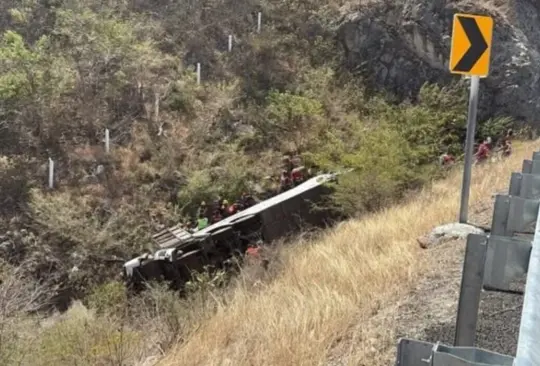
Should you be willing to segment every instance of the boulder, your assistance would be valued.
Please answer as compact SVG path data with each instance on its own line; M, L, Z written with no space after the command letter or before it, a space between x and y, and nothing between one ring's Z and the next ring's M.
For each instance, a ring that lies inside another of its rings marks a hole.
M456 223L450 223L435 228L428 234L417 239L418 242L422 248L426 249L450 240L462 239L466 239L469 234L484 234L484 230L474 226L466 224Z

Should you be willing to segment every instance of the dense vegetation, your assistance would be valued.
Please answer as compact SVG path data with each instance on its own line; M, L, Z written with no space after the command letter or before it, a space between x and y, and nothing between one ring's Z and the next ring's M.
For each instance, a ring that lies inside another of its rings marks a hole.
M414 102L393 100L392 96L367 91L361 77L343 68L340 46L335 39L339 16L338 7L321 1L221 0L193 1L7 0L0 2L0 222L1 250L8 254L4 268L15 268L29 281L39 280L49 286L66 287L78 297L96 300L95 291L109 291L121 262L146 248L159 225L168 225L192 214L197 203L217 196L234 197L244 190L264 189L264 177L278 173L282 155L297 150L307 164L315 164L324 170L355 168L353 173L342 180L334 200L345 212L355 215L380 208L438 176L437 157L447 147L458 156L465 133L467 89L461 81L449 86L425 85ZM482 123L479 136L497 136L511 121L504 118ZM56 164L55 190L47 190L47 161L50 156ZM110 129L112 143L110 155L104 152L104 128ZM197 85L193 67L201 62L202 84ZM56 354L39 356L46 363L61 362ZM256 33L257 11L263 14L262 32ZM234 34L233 52L227 52L227 35ZM42 296L55 293L47 289Z

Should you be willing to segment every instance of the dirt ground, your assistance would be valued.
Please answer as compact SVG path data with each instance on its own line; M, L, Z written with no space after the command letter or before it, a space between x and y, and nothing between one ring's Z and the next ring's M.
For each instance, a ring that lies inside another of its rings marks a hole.
M347 349L355 348L362 336L357 329L351 329L351 338L341 343L332 350L333 357L328 362L328 366L347 365L394 365L396 360L397 341L403 337L432 342L439 341L449 345L453 344L465 246L464 239L447 242L426 250L422 254L427 269L419 278L416 288L391 306L385 306L371 317L364 316L362 320L364 328L368 322L370 330L377 329L378 336L371 341L372 353L376 363L347 358ZM519 295L490 292L482 292L477 330L477 347L510 355L515 355L523 297ZM493 197L472 208L470 215L470 222L482 227L490 227L494 201Z

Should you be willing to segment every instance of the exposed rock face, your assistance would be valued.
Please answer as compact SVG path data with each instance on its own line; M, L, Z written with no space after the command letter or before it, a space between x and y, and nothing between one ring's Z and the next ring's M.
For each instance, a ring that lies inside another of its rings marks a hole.
M512 115L518 120L534 125L536 117L540 111L540 82L540 3L533 0L452 1L442 0L383 0L360 6L358 11L345 17L339 32L339 38L345 49L349 68L360 71L376 85L392 91L402 97L414 97L424 82L446 83L461 76L450 75L448 65L453 16L457 12L493 16L495 25L492 45L490 75L481 81L480 118L486 118L495 115Z

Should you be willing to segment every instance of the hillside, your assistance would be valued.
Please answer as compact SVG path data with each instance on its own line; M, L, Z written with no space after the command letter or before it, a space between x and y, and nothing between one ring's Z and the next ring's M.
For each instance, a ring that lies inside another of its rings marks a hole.
M430 48L446 41L450 30L444 20L458 9L488 11L505 25L494 33L508 45L518 42L528 50L518 57L519 67L509 62L510 52L494 58L493 70L517 70L515 74L482 80L482 107L476 139L490 136L496 141L512 126L523 140L530 136L537 110L530 97L537 94L536 48L528 16L537 11L529 2L527 15L511 2L486 1L479 5L414 0L365 2L355 8L346 2L223 0L187 1L9 0L0 2L0 302L4 303L1 322L0 364L58 365L133 364L168 353L171 363L191 364L230 359L230 363L309 364L325 358L347 328L405 289L415 279L418 260L413 238L439 223L454 219L459 173L448 174L436 165L444 150L460 157L466 132L467 80L448 76L447 70L406 41L411 37ZM192 220L201 201L213 201L219 196L233 200L246 190L257 196L275 190L284 154L299 154L305 165L319 171L355 169L340 181L331 203L351 220L329 233L303 233L293 244L273 249L271 270L262 274L254 266L228 284L223 273L212 279L203 273L194 278L185 300L157 285L139 297L128 299L119 275L123 262L152 247L151 235L163 227ZM490 195L487 181L505 178L479 168L484 183L476 181L476 198ZM48 160L54 161L54 187L48 187ZM496 166L504 170L521 159L517 154L509 161ZM53 310L66 311L74 299L78 301L66 314L50 316ZM437 199L448 210L438 211L430 200ZM105 151L105 130L110 132L110 152ZM262 14L261 30L257 31L257 12ZM383 226L384 215L395 220ZM201 71L199 84L195 70L198 63ZM228 37L234 39L229 53ZM260 351L251 355L249 346ZM446 53L442 45L437 57Z
M461 171L456 168L449 177L409 197L404 203L360 219L352 219L318 238L301 240L292 246L278 248L279 254L274 254L270 271L263 273L255 266L247 267L240 277L224 289L215 287L206 278L200 278L198 291L185 301L155 286L137 301L125 299L121 285L110 284L89 297L89 309L77 303L65 313L46 319L25 315L24 311L33 298L26 294L40 291L17 272L3 273L0 297L3 303L2 334L5 340L0 348L3 364L54 365L136 364L141 365L292 365L328 364L387 365L394 361L397 337L404 336L433 340L449 340L459 285L463 243L450 242L427 251L420 248L416 239L437 225L454 221L458 212ZM509 173L520 169L522 161L540 148L540 139L533 142L516 143L516 151L508 160L474 167L471 191L471 221L487 227L491 216L492 194L507 189ZM480 327L480 345L504 352L511 352L515 328L507 335L502 331L513 323L498 322L490 313L515 314L507 299L488 296ZM496 340L489 336L501 332Z
M366 89L361 77L343 66L343 54L338 40L339 10L331 4L304 2L229 3L216 0L194 4L162 2L152 3L114 1L104 5L98 0L45 2L29 0L23 3L2 2L0 57L0 134L1 176L10 178L0 180L0 249L11 265L25 267L25 274L42 282L46 277L51 298L41 300L65 308L70 298L83 299L97 287L116 277L123 262L151 247L151 235L162 227L193 218L200 201L214 201L219 195L232 201L243 191L259 192L276 188L275 180L263 178L279 175L282 155L298 152L306 166L326 170L356 168L355 173L341 182L334 202L345 214L356 215L379 209L441 174L434 162L446 148L458 156L465 133L466 91L462 80L446 86L426 83L413 102L394 103L391 97ZM481 121L478 138L490 135L497 139L513 121L511 115ZM48 158L54 160L54 189L48 188ZM257 10L265 15L261 33L257 33ZM110 132L110 153L104 151L105 128ZM201 84L197 83L193 66L201 64ZM227 51L228 34L234 34L233 50Z
M228 303L200 326L197 330L160 364L165 365L249 365L254 364L277 365L314 365L319 364L388 365L395 362L396 343L399 336L420 337L434 342L440 339L448 341L449 334L435 331L440 324L451 324L457 302L455 281L450 288L450 296L444 296L449 278L454 278L449 270L457 268L459 291L461 243L449 243L445 252L440 247L425 253L415 240L437 225L455 221L458 212L461 172L457 170L447 179L439 182L400 205L363 219L350 221L309 245L286 249L287 263L277 278L263 285L261 289L237 288ZM474 168L471 196L471 220L480 225L487 225L491 219L490 208L493 194L507 189L511 171L520 171L522 162L540 147L540 140L532 143L523 144L508 161ZM409 291L422 288L424 292L410 300ZM503 303L496 303L491 310L504 311ZM492 334L502 330L482 324ZM501 345L482 341L483 346L492 347ZM434 291L438 292L429 302L426 295ZM510 352L507 346L502 352Z

